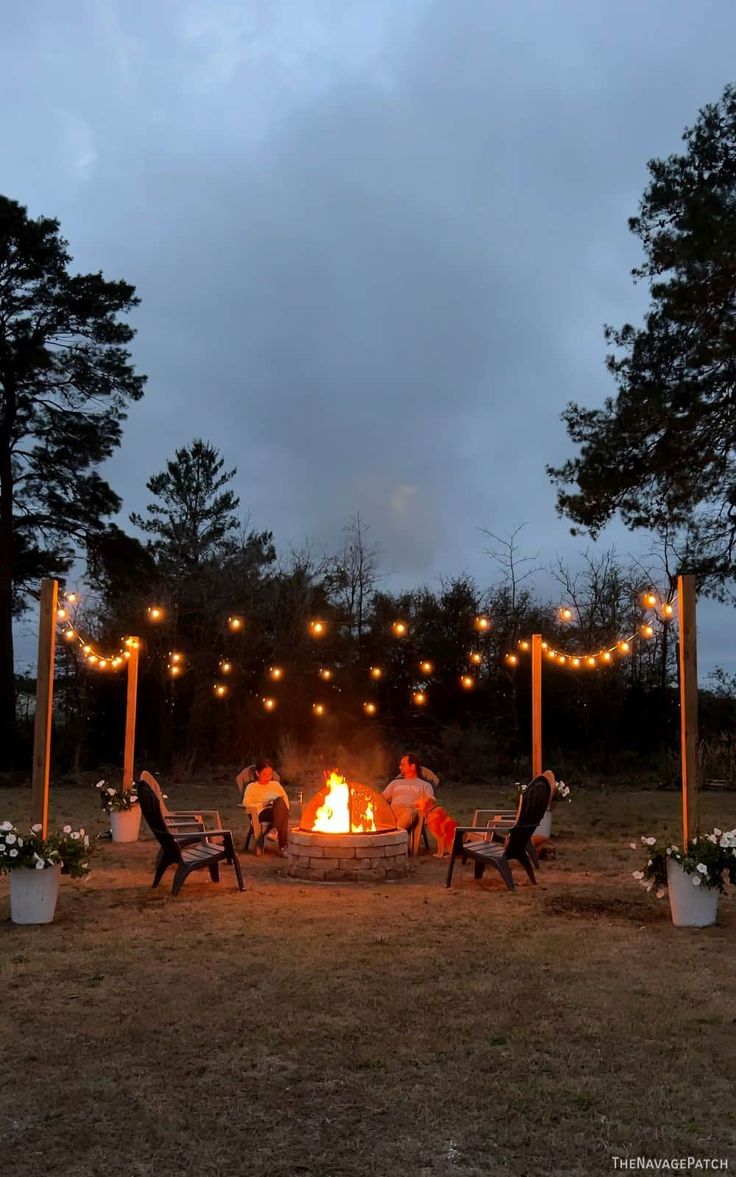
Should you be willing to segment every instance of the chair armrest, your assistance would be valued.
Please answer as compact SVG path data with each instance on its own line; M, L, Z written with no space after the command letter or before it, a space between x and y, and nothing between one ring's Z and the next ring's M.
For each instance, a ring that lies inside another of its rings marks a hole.
M208 839L222 836L232 839L232 832L228 829L224 829L220 828L215 830L202 829L195 834L174 834L172 835L180 845L193 844Z
M219 811L213 810L199 809L190 811L172 811L167 815L167 819L201 820L205 817L209 819L214 819L212 823L221 825L221 821Z

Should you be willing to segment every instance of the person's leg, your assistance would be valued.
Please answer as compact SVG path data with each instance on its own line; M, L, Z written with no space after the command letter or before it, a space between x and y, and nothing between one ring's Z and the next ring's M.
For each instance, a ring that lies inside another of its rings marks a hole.
M261 810L258 816L258 828L255 832L256 836L256 855L262 855L264 846L266 833L269 827L273 822L272 804Z
M289 820L289 811L285 801L281 797L277 797L274 801L272 807L272 815L271 820L277 831L280 850L284 850L288 842Z
M409 831L413 828L416 823L418 815L415 809L410 806L398 806L392 807L397 827Z

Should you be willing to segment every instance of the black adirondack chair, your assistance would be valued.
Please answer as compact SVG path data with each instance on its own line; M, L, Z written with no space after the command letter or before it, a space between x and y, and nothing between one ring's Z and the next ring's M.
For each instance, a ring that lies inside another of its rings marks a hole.
M223 860L234 867L239 891L245 890L240 864L235 850L231 831L224 829L175 832L167 823L163 814L161 803L152 787L144 780L138 784L138 797L142 812L160 847L157 859L152 887L156 888L168 866L175 865L176 869L172 887L172 894L177 895L187 876L193 871L206 868L214 882L219 882L219 863Z
M456 857L461 856L464 862L469 858L474 862L474 875L476 879L482 878L487 866L495 866L511 891L515 886L510 866L510 860L519 861L532 883L536 884L535 874L528 852L528 845L533 833L547 809L551 795L551 787L545 776L536 777L522 794L515 824L506 832L502 842L483 839L466 842L463 838L470 833L478 834L478 827L458 827L455 833L446 882L447 887L451 886L453 870Z
M167 825L176 832L188 832L202 830L209 826L213 828L222 828L222 822L218 810L173 811L168 808L159 783L154 775L145 770L140 773L139 780L144 782L150 786L161 804L162 815Z

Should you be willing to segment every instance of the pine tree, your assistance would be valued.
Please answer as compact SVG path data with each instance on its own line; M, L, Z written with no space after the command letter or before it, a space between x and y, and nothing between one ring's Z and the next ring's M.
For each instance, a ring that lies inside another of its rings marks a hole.
M0 195L0 763L12 764L15 739L15 692L12 619L27 606L28 596L40 577L64 574L89 536L104 526L104 520L119 509L120 500L95 469L120 444L127 403L142 397L145 378L135 373L126 347L135 331L118 317L137 305L134 287L123 281L106 281L100 273L70 275L71 256L57 220L43 217L33 220L21 205Z

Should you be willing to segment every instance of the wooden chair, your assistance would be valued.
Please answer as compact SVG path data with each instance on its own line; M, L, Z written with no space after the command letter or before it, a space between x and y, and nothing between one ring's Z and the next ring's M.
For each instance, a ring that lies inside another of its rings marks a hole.
M271 813L271 804L261 807L244 807L248 821L243 851L247 852L252 838L257 846L258 837L265 839L268 834L274 827L270 821L260 819L260 814L264 812ZM239 791L241 805L243 805L244 794L248 785L257 779L255 764L244 767L235 778ZM280 783L281 779L277 771L273 770L272 779Z
M516 860L522 865L532 884L536 884L533 866L528 853L528 844L549 803L551 796L551 787L546 778L540 776L534 779L522 794L514 825L503 833L503 841L495 841L487 836L465 842L466 835L480 832L478 827L460 827L456 828L446 882L447 888L451 886L453 870L456 857L461 856L464 863L469 857L474 863L474 878L481 879L487 866L494 866L502 876L509 890L515 889L509 861Z
M143 816L160 845L152 886L156 888L168 866L175 865L176 869L171 892L176 896L188 875L195 870L207 868L214 883L219 881L219 863L223 860L234 867L239 891L245 890L240 864L235 850L231 831L220 828L176 832L165 820L160 801L150 783L141 780L138 787L138 796Z
M153 775L146 770L140 773L139 780L146 783L153 791L160 803L163 818L170 828L181 830L189 829L194 830L203 829L208 825L212 828L222 828L222 824L218 810L178 811L172 811L168 809L166 802L159 783Z

